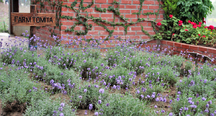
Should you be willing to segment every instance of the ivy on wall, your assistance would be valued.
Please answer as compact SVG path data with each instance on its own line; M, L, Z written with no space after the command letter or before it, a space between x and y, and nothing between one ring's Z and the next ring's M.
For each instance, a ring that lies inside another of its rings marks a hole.
M70 6L66 5L62 6L72 10L76 13L76 17L73 17L77 20L78 20L71 28L64 30L67 32L75 32L76 35L85 35L87 34L90 29L91 31L92 26L91 24L87 24L87 21L90 20L102 27L109 33L109 36L105 39L107 39L113 35L114 30L109 30L106 25L108 24L109 25L114 27L115 29L115 26L123 26L124 28L125 34L127 34L128 27L135 24L146 21L151 23L152 26L154 31L156 32L156 28L154 27L157 27L156 22L156 21L158 17L160 8L161 8L161 3L160 5L159 3L159 8L157 12L151 13L153 12L141 13L142 9L142 6L144 2L144 0L140 0L140 7L138 12L133 13L131 14L136 14L138 18L136 22L131 22L127 21L130 19L124 17L121 14L119 10L119 7L120 3L114 0L114 1L111 6L110 5L107 9L105 8L103 9L96 6L95 5L95 10L104 13L107 11L112 11L114 15L114 18L112 22L110 21L102 20L102 18L93 17L92 15L90 16L89 16L88 12L86 16L80 14L80 11L84 11L92 6L94 2L94 0L92 0L91 4L85 7L83 7L83 0L80 2L78 9L76 9L74 8L78 2L75 0ZM145 18L140 18L140 15L156 15L156 19L153 21L143 19ZM78 25L79 25L81 24L85 27L85 31L75 31L74 28ZM149 36L152 40L152 37L148 32L143 29L143 26L141 26L142 28L142 32ZM62 15L61 18L64 18L69 20L74 18L72 17ZM115 18L118 17L124 22L115 22ZM114 7L114 5L116 6L117 4L117 8ZM159 2L160 3L160 0L156 0Z
M157 33L156 28L157 27L156 23L157 17L158 19L159 12L162 6L160 3L160 0L156 0L159 2L159 8L157 12L153 12L141 13L142 9L142 6L145 0L140 0L140 7L138 12L133 13L131 14L136 14L138 19L137 20L136 22L130 22L128 18L126 18L120 13L119 8L120 3L114 0L112 4L107 9L98 7L95 4L95 10L99 11L100 12L105 13L108 11L112 11L114 15L113 21L108 21L104 20L103 21L101 17L94 17L87 12L84 11L89 8L94 4L94 0L88 5L85 8L83 5L83 1L85 0L81 0L78 9L74 7L78 4L78 0L76 0L73 2L72 2L70 6L66 5L62 5L63 3L63 1L59 0L56 1L58 2L52 2L49 0L44 0L47 1L49 5L53 8L52 12L55 13L56 13L56 21L57 19L56 26L53 28L59 27L59 30L61 30L60 18L66 19L69 20L76 19L77 21L74 25L64 31L67 32L75 32L75 35L85 35L89 32L88 31L92 29L92 25L87 23L88 20L92 20L92 21L105 29L109 34L109 36L105 39L108 40L110 36L111 37L114 31L107 28L107 25L113 26L114 29L116 25L117 26L123 26L125 34L127 34L128 27L135 24L142 22L150 22L152 26L155 33ZM76 17L61 15L62 7L64 7L68 8L72 10L76 13ZM45 7L44 2L41 0L34 0L32 4L36 4L38 1L40 4L40 12L42 12L42 10L47 11L48 11ZM156 17L153 21L151 20L147 20L143 18L140 18L140 15L156 15ZM85 29L84 31L78 31L73 29L78 25L83 25ZM141 24L141 28L142 32L149 36L152 40L152 37L148 32L144 30L143 26ZM117 18L120 18L122 22L115 22L116 17ZM51 35L56 35L54 32L54 30L50 29L51 33ZM81 15L81 13L86 13L86 15ZM113 6L118 6L116 7Z

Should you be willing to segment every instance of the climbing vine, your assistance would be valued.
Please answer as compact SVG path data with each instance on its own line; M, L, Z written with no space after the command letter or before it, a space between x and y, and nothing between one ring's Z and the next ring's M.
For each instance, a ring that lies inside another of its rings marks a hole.
M87 12L84 11L89 8L94 4L94 0L88 5L85 7L84 8L83 1L85 0L81 0L78 8L76 8L74 7L78 4L78 0L76 0L69 5L61 5L64 3L60 0L57 0L57 2L51 2L50 0L46 0L44 1L48 1L49 5L53 8L52 12L55 13L56 13L56 21L57 19L56 26L53 28L59 27L59 30L61 30L60 18L69 20L76 19L77 21L76 23L69 28L66 29L65 32L75 32L75 35L85 35L89 32L88 31L92 29L92 25L87 23L88 20L92 20L92 21L105 29L109 34L107 38L105 39L108 40L110 36L111 37L114 31L107 28L107 25L113 26L114 29L116 25L117 26L123 26L125 34L127 34L128 27L135 24L142 22L150 22L152 26L155 33L157 32L156 27L157 27L156 22L157 19L159 14L159 11L162 6L160 3L160 0L156 0L159 2L159 8L157 12L153 12L141 13L142 11L142 6L145 0L140 0L140 4L139 11L134 13L131 13L137 15L137 21L135 22L131 21L131 23L128 18L126 18L120 13L119 8L120 3L115 0L113 2L107 9L98 7L95 4L95 10L100 12L105 13L108 11L109 11L113 12L114 16L114 17L113 21L108 21L104 20L103 21L101 17L94 17L90 14ZM76 17L61 15L62 6L63 7L73 10L76 14ZM35 4L38 2L40 2L40 13L44 8L44 11L49 11L45 8L44 2L43 2L40 0L34 0L33 4ZM156 15L156 17L153 21L151 20L147 20L143 18L140 18L140 15ZM75 27L79 25L83 25L85 29L84 31L77 31L76 32ZM152 40L152 37L148 32L144 30L143 26L141 24L141 28L142 32L149 36ZM122 22L115 22L116 17L117 18L120 18ZM54 30L52 30L51 35L56 35L54 32ZM86 15L81 15L81 13L86 13Z
M140 7L138 12L131 14L136 14L138 18L136 22L131 22L127 21L130 19L124 17L121 13L120 14L119 7L120 3L114 0L111 6L110 6L106 9L105 7L104 9L97 7L95 4L95 10L101 12L106 13L104 12L109 11L113 12L114 16L114 20L112 21L108 21L104 20L103 21L101 17L98 18L98 17L89 16L88 12L86 16L80 14L81 9L83 11L92 6L94 2L94 0L92 0L91 4L85 7L83 7L83 0L80 2L78 9L73 8L77 5L77 0L75 0L70 6L66 5L62 6L72 10L76 13L76 17L75 18L77 21L74 25L64 31L69 32L75 32L76 35L86 35L88 32L92 27L92 25L87 23L88 20L92 20L92 21L105 29L109 34L107 38L105 39L107 39L113 35L114 30L112 30L108 29L106 25L109 24L109 25L114 27L115 29L115 26L123 26L124 28L125 34L127 34L127 30L129 26L139 23L144 21L151 22L154 31L156 31L155 27L157 27L156 23L154 22L156 21L159 14L159 11L161 7L161 4L159 7L158 12L152 13L153 12L141 13L142 9L142 6L144 2L144 0L140 0ZM140 15L156 15L156 19L153 21L143 19L145 18L140 18ZM74 28L78 25L79 25L81 24L85 27L85 31L75 31ZM151 39L152 37L148 32L143 29L143 26L141 26L142 28L142 32L149 36ZM62 18L67 19L73 19L73 17L70 17L62 15L61 19ZM118 17L124 22L116 22L115 24L115 18L116 18ZM117 6L115 9L114 5L118 5ZM156 0L159 2L160 2L160 0Z

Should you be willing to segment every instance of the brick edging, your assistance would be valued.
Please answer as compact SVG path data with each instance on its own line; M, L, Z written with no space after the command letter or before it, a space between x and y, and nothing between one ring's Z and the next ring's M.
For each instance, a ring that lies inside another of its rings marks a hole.
M179 55L180 53L188 55L187 53L189 52L193 52L201 54L207 56L212 59L216 59L216 48L200 46L198 45L194 45L182 43L172 41L162 40L153 40L146 43L147 44L140 45L142 49L143 48L147 48L151 51L152 50L157 50L155 49L157 46L157 41L159 41L160 52L161 51L167 50L166 51L166 53L171 52L172 55L178 54ZM216 63L216 60L213 60L215 61L213 61L211 62Z

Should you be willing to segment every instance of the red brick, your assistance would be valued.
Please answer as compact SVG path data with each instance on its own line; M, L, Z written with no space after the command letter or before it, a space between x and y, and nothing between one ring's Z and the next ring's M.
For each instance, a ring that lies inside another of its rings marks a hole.
M167 45L170 46L174 46L174 42L172 41L167 41Z
M140 39L140 36L130 36L130 39Z
M119 10L121 14L122 13L130 13L130 10Z
M140 35L146 34L141 31L140 31L135 34Z
M156 18L156 15L149 15L149 18Z
M153 30L153 28L151 27L145 27L142 29L147 30Z
M114 15L110 14L101 14L101 17L112 17Z
M156 1L144 1L144 4L156 4L154 2Z
M159 6L149 6L149 9L159 9Z
M106 30L102 27L96 27L95 25L94 30Z
M92 0L85 0L82 2L90 2L91 4Z
M208 47L205 47L199 46L198 50L205 53L206 51L207 53Z
M118 32L114 31L113 34L114 35L123 35L125 33L123 32Z
M94 17L100 17L100 14L89 14L92 15Z
M121 3L122 4L131 4L131 0L122 0Z
M163 46L167 44L167 41L163 40L161 40L161 43Z
M216 49L214 48L208 48L208 53L211 53L216 54Z
M88 31L88 34L97 35L98 35L98 31Z
M137 5L126 5L126 9L137 9Z
M134 31L129 31L128 30L127 35L135 35L137 33Z
M181 49L181 43L175 42L174 43L175 48L176 47L180 47Z
M146 36L141 36L142 39L150 39L150 37Z
M124 30L124 27L119 27L118 26L119 30ZM129 29L129 28L128 27L128 29Z
M95 0L95 3L107 3L106 0Z
M100 35L108 35L110 34L106 31L100 31Z
M68 8L62 7L62 11L67 11Z
M138 0L133 0L133 4L140 4L140 1Z
M181 46L182 44L182 48L186 49L190 49L189 45L190 46L191 45L182 43Z
M197 51L199 47L194 45L190 45L190 50L193 51Z
M142 9L148 9L150 8L146 5L144 5L143 4ZM138 6L138 8L139 8L139 7Z
M137 18L137 15L129 14L125 14L125 18Z
M102 3L101 8L107 8L111 5L107 4L103 4Z

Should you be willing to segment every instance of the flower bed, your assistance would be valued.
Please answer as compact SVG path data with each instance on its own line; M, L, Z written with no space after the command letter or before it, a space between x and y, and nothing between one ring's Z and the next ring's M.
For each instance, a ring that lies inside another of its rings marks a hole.
M59 47L46 46L46 50L40 54L33 48L13 47L2 52L0 62L0 95L3 109L7 110L8 105L18 105L24 105L23 111L24 115L33 116L43 116L47 115L70 116L76 115L79 110L85 110L83 115L88 115L93 112L96 116L100 115L107 116L125 116L134 115L138 116L179 115L212 115L216 114L215 86L216 66L206 63L202 65L196 64L200 67L195 67L195 63L181 56L150 52L134 46L129 46L128 42L120 44L113 49L109 49L103 53L98 50L91 48L97 46L93 44L87 49L76 51ZM152 46L156 45L156 40L146 43ZM163 44L169 45L170 42L162 41ZM37 48L40 49L40 43Z

